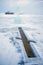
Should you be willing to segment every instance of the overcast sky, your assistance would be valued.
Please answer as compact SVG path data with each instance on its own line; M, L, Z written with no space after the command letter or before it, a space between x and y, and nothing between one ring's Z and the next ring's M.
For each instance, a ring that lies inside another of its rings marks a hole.
M0 0L0 13L2 13L8 11L9 11L13 12L18 13L31 14L43 14L43 0Z

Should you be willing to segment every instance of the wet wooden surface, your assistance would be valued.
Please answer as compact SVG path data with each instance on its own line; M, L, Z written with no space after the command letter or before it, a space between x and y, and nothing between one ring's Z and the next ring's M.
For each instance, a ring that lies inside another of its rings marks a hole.
M32 57L36 57L34 53L33 52L32 47L31 49L30 43L27 38L24 32L20 26L19 29L18 27L21 37L21 38L23 42L24 47L27 54L27 56L31 58Z

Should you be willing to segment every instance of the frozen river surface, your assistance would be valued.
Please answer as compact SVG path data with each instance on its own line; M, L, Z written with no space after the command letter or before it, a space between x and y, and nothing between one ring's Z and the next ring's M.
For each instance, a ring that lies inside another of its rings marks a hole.
M43 15L15 15L17 14L13 15L6 15L2 14L4 15L0 14L0 65L43 65ZM38 57L32 58L27 57L23 44L23 43L21 39L20 33L18 29L18 27L22 27L23 30L27 38L30 42L31 47L33 48L34 52L37 56Z

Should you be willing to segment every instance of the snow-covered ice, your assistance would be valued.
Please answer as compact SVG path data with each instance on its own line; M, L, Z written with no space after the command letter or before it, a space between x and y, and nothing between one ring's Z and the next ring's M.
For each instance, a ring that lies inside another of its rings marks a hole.
M43 15L18 15L20 14L12 15L8 15L2 14L4 15L0 15L0 65L43 65ZM18 27L22 27L23 30L27 38L30 42L31 47L33 48L35 54L36 52L37 56L38 57L32 58L27 57L23 44L22 40L21 39L20 33L19 32Z

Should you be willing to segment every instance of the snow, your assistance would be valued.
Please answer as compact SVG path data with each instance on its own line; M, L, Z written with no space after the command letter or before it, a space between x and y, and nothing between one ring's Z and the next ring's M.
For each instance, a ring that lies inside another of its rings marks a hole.
M24 64L25 65L38 65L36 64L41 65L43 65L43 15L21 15L17 14L13 15L8 15L2 14L4 15L0 14L0 65L22 65L23 62ZM22 27L23 30L28 40L30 40L30 44L34 51L37 55L37 57L35 58L28 58L25 51L22 40L21 41L21 37L19 32L18 27ZM20 39L16 39L16 37L19 37Z
M13 64L17 65L16 61L17 62L20 61L16 58L19 58L20 53L19 55L16 51L16 49L13 45L9 44L9 42L8 37L7 39L4 35L3 37L3 34L0 33L0 38L1 36L0 41L0 63L3 65L15 65ZM15 62L14 60L15 57ZM11 60L10 61L10 59L11 59Z

